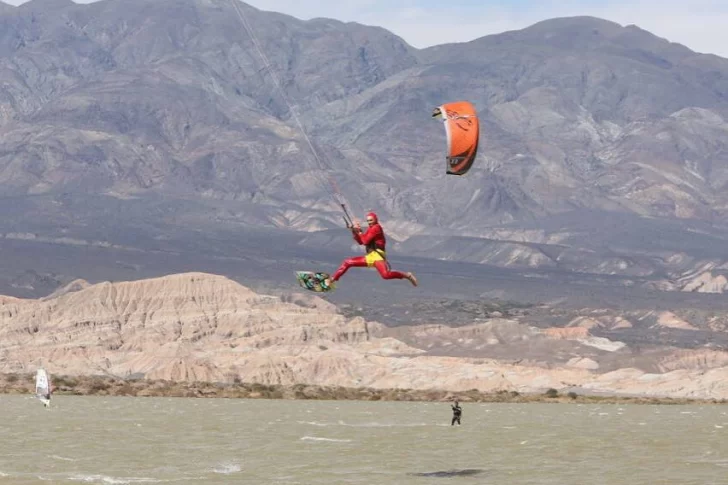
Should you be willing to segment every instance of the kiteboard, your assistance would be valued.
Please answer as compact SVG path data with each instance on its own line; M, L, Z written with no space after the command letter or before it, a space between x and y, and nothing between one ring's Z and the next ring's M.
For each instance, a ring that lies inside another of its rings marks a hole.
M329 273L306 271L295 271L296 277L300 286L305 289L316 292L329 292L335 290L335 282L327 286L325 283L325 279L330 277Z

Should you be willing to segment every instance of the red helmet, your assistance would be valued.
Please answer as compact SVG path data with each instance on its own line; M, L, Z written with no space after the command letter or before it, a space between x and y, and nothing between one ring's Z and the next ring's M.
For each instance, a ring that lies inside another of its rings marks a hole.
M375 212L370 212L366 214L366 218L368 219L372 218L374 222L374 223L378 223L378 217Z

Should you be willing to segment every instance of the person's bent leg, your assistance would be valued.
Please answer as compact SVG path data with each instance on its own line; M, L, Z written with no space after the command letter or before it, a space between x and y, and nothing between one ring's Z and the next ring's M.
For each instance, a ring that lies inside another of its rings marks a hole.
M405 273L398 271L392 271L386 261L377 261L373 264L383 279L406 279L410 281L414 286L417 286L417 280L413 273Z
M346 272L349 268L354 267L366 267L367 265L366 261L364 256L358 256L345 259L341 265L330 279L331 281L335 282L339 280Z

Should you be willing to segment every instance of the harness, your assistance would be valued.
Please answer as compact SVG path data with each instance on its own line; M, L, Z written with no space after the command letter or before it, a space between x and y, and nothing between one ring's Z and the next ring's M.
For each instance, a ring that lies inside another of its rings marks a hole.
M377 252L380 256L386 260L386 251L382 249L377 247L373 244L366 246L366 253L368 254L372 252Z

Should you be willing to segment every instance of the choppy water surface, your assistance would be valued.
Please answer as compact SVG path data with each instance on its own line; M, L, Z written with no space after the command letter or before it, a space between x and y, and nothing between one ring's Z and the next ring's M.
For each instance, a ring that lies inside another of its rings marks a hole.
M0 484L81 483L118 484L152 483L257 484L423 484L436 483L601 485L640 484L728 484L728 406L661 406L545 404L463 404L463 426L451 428L449 403L292 401L156 398L55 397L49 410L29 396L0 396Z

